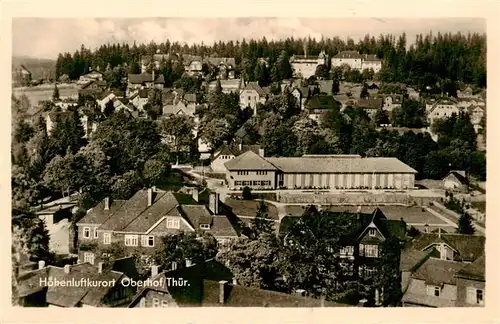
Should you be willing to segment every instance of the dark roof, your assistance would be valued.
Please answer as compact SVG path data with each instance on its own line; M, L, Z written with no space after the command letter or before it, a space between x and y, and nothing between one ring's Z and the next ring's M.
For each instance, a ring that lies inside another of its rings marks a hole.
M99 203L94 207L90 209L87 213L76 225L83 224L101 224L108 219L108 217L112 215L116 210L118 210L125 201L123 200L114 200L110 199L109 205L109 210L104 210L104 200Z
M338 53L332 58L352 58L361 59L362 57L362 55L358 53L360 52L354 51L342 51Z
M356 104L357 107L365 109L377 109L381 108L383 103L383 99L381 98L372 98L368 99L359 99Z
M246 87L241 90L243 91L248 90L252 90L257 92L259 96L265 96L266 94L266 92L259 86L258 82L249 82L246 86Z
M305 104L305 107L310 110L321 109L329 109L337 106L336 102L333 96L329 95L315 95L310 98L309 98Z
M373 222L385 238L390 236L394 236L400 239L405 239L406 227L404 222L396 220L388 220L379 208L375 208L374 212L369 213L357 212L347 210L344 212L330 212L324 209L323 211L328 212L332 217L336 217L336 215L343 213L348 213L345 216L349 218L351 223L354 225L349 232L345 233L341 236L341 243L347 245L355 244L360 239L362 234L365 232L369 224ZM280 235L285 235L290 229L300 218L296 216L285 216L280 223Z
M147 201L144 201L143 208L145 209L143 212L136 214L134 219L125 227L124 226L123 231L128 232L145 232L149 229L164 216L168 215L173 216L177 214L174 210L174 215L171 212L179 203L172 192L156 192L152 195L155 195L153 203L150 207L146 209L147 205Z
M444 177L447 178L450 176L454 176L459 182L463 184L467 184L468 182L467 178L465 175L465 171L453 170L449 172L447 176Z
M136 266L134 258L131 256L127 257L126 257L114 260L114 262L112 268L113 271L124 273L126 276L135 280L139 279L139 274L137 269Z
M144 189L137 192L128 200L117 209L99 228L100 230L104 230L121 231L128 227L147 207L148 191ZM153 199L153 203L158 201L158 199L163 195L154 195Z
M456 285L455 275L458 271L462 269L464 265L462 262L457 262L432 258L430 258L412 274L412 278L420 280L424 280L426 284L435 285L439 286L443 284Z
M321 300L313 298L267 290L239 285L227 284L225 291L226 296L223 304L219 303L220 283L216 281L204 280L203 285L203 297L202 306L209 307L218 307L222 306L229 307L321 307ZM324 307L347 307L347 305L328 301L324 301Z
M233 275L229 269L222 264L213 260L172 271L163 272L153 279L156 281L164 278L161 282L166 283L165 278L180 278L188 279L191 284L189 288L169 286L165 285L156 287L147 287L139 292L129 306L134 308L143 296L148 296L151 291L163 292L164 299L166 294L168 294L167 298L171 298L180 307L185 307L202 306L209 307L213 306L240 307L321 307L321 300L293 295L272 291L231 284ZM220 283L218 283L222 280L226 281L225 297L224 304L219 303ZM323 302L325 307L341 307L347 305L327 301Z
M432 252L427 252L409 248L411 249L406 249L402 251L400 259L400 271L404 272L407 271L414 271L416 267L428 257L429 257Z
M229 161L224 164L228 170L278 170L275 166L262 157L252 151L248 151L244 153Z
M484 281L485 279L485 256L483 253L483 255L479 257L473 262L469 264L468 264L457 273L456 276L461 278L465 278L473 280L479 280Z
M153 82L153 76L152 74L148 73L143 73L141 74L129 74L128 77L128 81L132 84L142 84L146 82ZM156 83L165 83L164 77L161 73L154 81Z
M450 233L441 233L441 235L433 233L424 233L413 239L412 248L420 250L423 250L430 247L435 244L440 243L445 243L447 244L458 252L458 258L463 261L473 261L484 253L485 245L485 237L477 235L470 235Z
M234 68L236 64L235 62L235 58L231 58L215 57L205 57L202 62L209 63L215 66L219 66L221 64Z
M70 271L67 275L63 268L48 266L42 269L33 271L22 276L18 279L19 283L19 297L27 296L47 288L46 301L50 304L65 307L75 307L79 302L93 306L102 306L102 298L109 292L112 287L89 287L85 286L79 287L70 287L46 286L40 285L41 279L50 278L61 281L70 281L73 279L77 281L88 278L92 281L103 281L114 280L119 281L124 275L123 273L114 271L106 271L99 274L97 268L88 263L83 263L75 265L70 265Z

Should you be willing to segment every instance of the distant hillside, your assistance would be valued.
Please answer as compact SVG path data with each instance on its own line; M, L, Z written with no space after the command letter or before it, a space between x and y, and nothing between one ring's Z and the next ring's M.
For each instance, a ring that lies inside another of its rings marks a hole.
M55 67L56 61L49 59L42 59L27 57L12 57L12 70L13 70L23 64L32 74L32 80L47 79L53 79L55 75Z

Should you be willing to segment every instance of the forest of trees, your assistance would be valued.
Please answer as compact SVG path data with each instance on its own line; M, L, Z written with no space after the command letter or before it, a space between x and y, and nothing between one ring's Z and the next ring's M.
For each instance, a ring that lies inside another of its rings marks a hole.
M283 79L291 76L291 70L287 59L294 54L303 54L304 45L307 41L308 55L318 55L323 49L330 57L343 50L356 50L363 54L375 54L386 62L377 77L384 82L402 82L410 84L421 89L427 86L434 86L438 81L449 80L471 84L483 89L486 85L486 34L455 34L447 33L434 35L430 33L426 35L417 35L415 42L409 46L405 33L399 36L390 35L381 35L377 38L373 36L367 35L356 43L350 38L344 41L337 37L317 39L289 39L268 41L265 37L259 40L219 42L212 45L196 44L189 46L167 40L159 44L112 44L103 45L93 51L82 46L74 53L59 53L56 65L56 77L66 74L72 79L76 79L91 68L103 71L124 66L129 73L139 73L140 56L151 55L158 51L162 53L180 53L205 56L235 57L237 69L248 81L258 81L265 85L271 80ZM171 80L176 68L165 66L166 79ZM268 58L268 68L257 59Z

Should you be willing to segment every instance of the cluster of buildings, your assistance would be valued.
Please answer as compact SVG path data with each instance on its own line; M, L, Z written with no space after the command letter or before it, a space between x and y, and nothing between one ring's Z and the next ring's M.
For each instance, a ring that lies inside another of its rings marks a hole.
M361 71L371 69L377 74L382 68L382 60L376 57L376 55L366 54L361 54L357 51L342 51L331 57L330 62L331 68L348 66L352 70L357 70ZM307 55L307 49L304 50L304 55L295 55L290 58L290 62L294 71L295 76L307 79L308 78L315 75L317 67L321 65L328 66L328 56L323 50L319 55L315 56Z

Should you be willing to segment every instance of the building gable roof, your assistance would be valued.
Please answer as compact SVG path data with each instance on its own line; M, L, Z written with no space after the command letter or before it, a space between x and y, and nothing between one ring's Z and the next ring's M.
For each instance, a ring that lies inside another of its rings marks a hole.
M315 95L310 98L309 98L305 104L306 108L310 110L323 109L329 109L333 108L337 106L336 102L333 96L329 95Z
M229 161L224 164L228 170L278 170L273 164L269 162L265 159L252 151L248 151L244 153Z
M413 239L412 248L420 250L426 249L435 244L445 243L457 251L459 259L463 261L473 261L484 253L485 245L485 237L477 235L470 235L451 233L443 233L439 234L431 233L424 233Z
M240 91L253 91L257 92L258 95L264 97L266 94L264 90L259 86L258 82L248 82L248 84Z
M272 157L266 158L270 163L283 172L296 173L385 173L389 172L396 173L416 173L418 172L396 158L388 157L373 157L365 158L351 157L353 158L343 157L327 156L317 157L309 156L307 157Z
M114 200L110 199L109 204L109 209L107 210L104 209L105 205L104 200L100 202L94 207L90 209L87 213L76 225L91 224L97 224L95 225L101 224L107 220L113 213L121 207L125 202L124 200Z
M467 265L459 271L457 272L456 276L461 278L465 278L473 280L477 280L484 281L485 279L485 256L484 254L479 257L473 262Z
M429 258L412 274L412 278L425 281L426 284L440 286L443 284L456 285L455 274L464 267L464 263L451 261L432 258Z
M106 271L102 273L98 273L98 268L88 263L82 263L74 265L69 265L70 269L70 273L65 273L64 268L55 267L51 265L35 271L25 274L19 278L19 296L24 297L46 288L47 289L46 300L49 304L65 307L74 307L81 303L92 306L102 306L102 297L106 296L113 287L91 287L83 285L82 287L63 287L52 285L48 286L40 285L43 279L53 278L54 280L65 281L69 281L73 280L78 281L82 279L86 280L88 278L92 281L103 281L114 280L118 281L125 276L122 272L112 271Z

